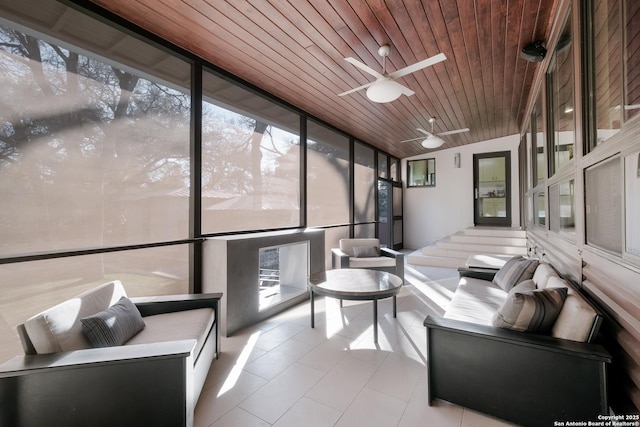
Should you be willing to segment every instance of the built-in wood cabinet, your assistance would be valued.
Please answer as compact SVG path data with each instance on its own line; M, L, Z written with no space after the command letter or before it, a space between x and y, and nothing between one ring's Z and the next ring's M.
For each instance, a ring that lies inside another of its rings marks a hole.
M483 159L483 161L479 163L479 174L480 182L505 182L505 173L504 160L499 158L490 158L488 159Z

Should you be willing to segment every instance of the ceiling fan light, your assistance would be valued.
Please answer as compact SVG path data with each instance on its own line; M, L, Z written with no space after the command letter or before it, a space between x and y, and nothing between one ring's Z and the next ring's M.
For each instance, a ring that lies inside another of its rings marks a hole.
M434 135L427 137L426 139L421 142L422 146L429 149L437 148L443 145L445 142L444 140Z
M403 86L388 78L377 81L367 89L366 94L371 101L379 103L385 103L393 101L400 97L403 92Z

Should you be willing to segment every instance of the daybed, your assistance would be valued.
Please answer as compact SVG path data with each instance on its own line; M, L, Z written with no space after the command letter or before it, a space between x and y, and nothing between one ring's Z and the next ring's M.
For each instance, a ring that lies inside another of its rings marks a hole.
M607 351L595 342L602 319L602 313L570 284L559 276L550 264L531 259L513 258L498 271L461 269L459 284L443 318L429 316L424 320L427 336L428 404L435 399L445 400L525 426L553 426L555 421L596 421L599 415L608 413L606 370L611 358Z
M121 282L112 281L57 305L27 320L18 330L26 355L14 358L0 367L0 425L25 426L189 426L193 425L193 411L213 359L219 355L218 313L220 294L181 295L128 299Z
M375 238L355 238L351 239L340 239L339 244L339 248L332 248L332 268L360 268L383 271L393 274L399 277L404 281L404 254L389 248L381 247L379 239Z

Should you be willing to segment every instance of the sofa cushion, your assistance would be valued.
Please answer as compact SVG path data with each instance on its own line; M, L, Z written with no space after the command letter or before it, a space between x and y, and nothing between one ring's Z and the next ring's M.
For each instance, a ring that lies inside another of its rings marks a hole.
M503 304L495 314L492 321L493 326L521 331L540 333L546 333L550 331L560 312L567 294L567 288L558 288L546 289L524 292L514 292L510 294Z
M547 287L547 283L550 277L558 277L557 273L551 265L545 262L541 262L537 267L533 275L533 279L538 289L543 289Z
M90 316L81 319L83 333L92 347L106 347L122 345L146 326L139 311L130 299L122 297L117 303L105 310Z
M518 257L514 257L506 262L504 266L494 275L493 283L508 293L514 286L523 281L532 278L538 264L538 260L534 259Z
M559 288L567 288L567 294L570 295L574 292L573 288L569 287L569 286L566 280L558 276L552 276L548 278L547 282L546 289Z
M445 313L443 317L446 318L484 325L490 325L494 314L506 299L507 293L494 285L489 281L467 277L462 277L452 299L447 306Z
M582 342L586 342L591 338L591 334L598 316L595 310L583 298L575 292L568 295L558 316L552 328L551 333L553 337Z
M206 340L208 334L212 327L215 320L215 314L213 308L200 308L147 316L143 318L146 326L142 331L128 341L123 345L132 345L181 340L194 339L198 342L195 350L196 360Z
M120 281L112 281L97 287L48 309L28 319L24 325L30 340L38 354L51 353L81 349L90 347L82 332L81 318L103 311L121 299L126 293Z
M537 289L535 282L531 279L529 279L521 282L512 288L509 292L507 296L508 299L511 296L516 293L522 293L529 292L533 291Z
M378 246L353 246L354 257L358 258L375 257L380 257L380 252Z

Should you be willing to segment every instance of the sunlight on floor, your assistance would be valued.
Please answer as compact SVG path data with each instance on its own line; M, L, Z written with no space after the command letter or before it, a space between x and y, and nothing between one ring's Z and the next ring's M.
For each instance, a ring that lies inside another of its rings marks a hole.
M262 332L259 331L252 334L237 359L237 360L219 391L217 397L220 397L232 389L236 384L253 350L258 339Z

